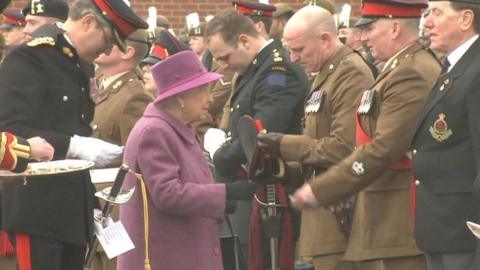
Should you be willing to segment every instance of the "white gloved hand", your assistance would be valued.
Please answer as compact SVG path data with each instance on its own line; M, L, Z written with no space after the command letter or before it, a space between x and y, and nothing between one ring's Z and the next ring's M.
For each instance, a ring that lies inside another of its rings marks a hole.
M209 128L205 134L204 137L204 149L209 152L210 157L213 161L213 157L215 153L225 142L227 137L224 131L220 129L214 128Z
M95 162L95 167L99 168L104 167L114 160L116 158L121 155L123 151L123 147L113 144L107 142L96 138L89 137L85 137L74 135L71 139L69 148L67 152L67 158L71 158L89 160Z

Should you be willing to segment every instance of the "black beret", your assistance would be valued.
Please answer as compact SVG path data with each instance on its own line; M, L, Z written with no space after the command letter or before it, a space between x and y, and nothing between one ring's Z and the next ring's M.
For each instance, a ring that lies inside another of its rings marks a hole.
M67 3L63 0L30 0L22 10L23 16L30 15L57 18L64 21L68 18L69 7Z

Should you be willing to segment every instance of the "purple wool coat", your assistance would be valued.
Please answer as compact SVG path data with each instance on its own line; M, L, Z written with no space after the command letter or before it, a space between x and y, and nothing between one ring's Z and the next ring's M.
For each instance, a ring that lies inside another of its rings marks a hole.
M131 132L125 148L124 161L129 165L131 170L142 173L146 182L150 220L149 249L152 270L215 270L223 269L218 233L218 222L224 218L226 200L225 185L215 184L207 163L199 147L194 130L183 124L161 108L151 103L146 109L143 116L137 123ZM140 183L132 174L127 174L123 188L136 187L135 192L130 201L120 207L120 219L134 243L135 249L118 257L117 270L144 270L144 223Z

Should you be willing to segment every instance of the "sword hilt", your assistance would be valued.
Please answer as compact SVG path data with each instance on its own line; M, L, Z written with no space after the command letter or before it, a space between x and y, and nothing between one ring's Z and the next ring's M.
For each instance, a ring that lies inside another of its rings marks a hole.
M122 164L120 167L115 179L107 200L102 212L103 217L107 218L110 213L108 212L110 211L114 204L109 202L113 202L119 194L121 190L125 177L129 170L129 168L127 164Z

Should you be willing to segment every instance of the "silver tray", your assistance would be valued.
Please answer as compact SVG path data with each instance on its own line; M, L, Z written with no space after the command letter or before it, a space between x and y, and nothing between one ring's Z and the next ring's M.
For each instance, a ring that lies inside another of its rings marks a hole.
M0 170L0 180L3 179L30 177L40 176L53 175L68 173L90 169L94 166L94 162L86 160L64 159L66 160L59 160L44 162L37 162L29 163L26 170L20 173L15 173L8 171Z

